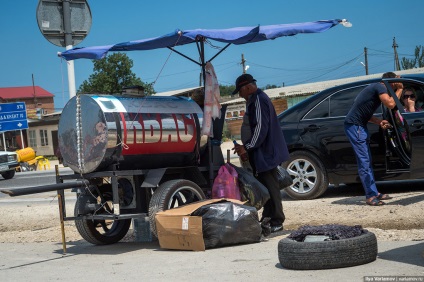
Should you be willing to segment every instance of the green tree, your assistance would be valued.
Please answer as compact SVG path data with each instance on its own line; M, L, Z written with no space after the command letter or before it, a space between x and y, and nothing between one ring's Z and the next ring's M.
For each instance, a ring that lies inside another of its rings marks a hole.
M120 94L123 88L126 87L140 85L144 87L145 95L150 95L155 93L152 83L143 83L141 79L137 77L131 70L133 66L133 61L125 54L118 52L99 60L94 60L93 74L91 74L89 78L82 83L79 88L78 93L92 93L115 94Z
M273 84L273 85L268 84L265 86L265 90L269 89L278 88L278 86L277 86Z
M414 56L416 57L412 59L408 59L404 57L403 57L401 61L402 69L407 70L405 69L419 68L424 67L424 47L422 46L416 46Z
M235 85L227 86L223 85L219 85L220 93L221 96L230 96L231 94L235 89Z

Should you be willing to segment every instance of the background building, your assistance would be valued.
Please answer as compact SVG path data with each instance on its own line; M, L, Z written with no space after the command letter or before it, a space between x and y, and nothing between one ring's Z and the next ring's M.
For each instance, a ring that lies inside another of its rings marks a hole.
M7 103L24 102L26 106L28 123L31 130L31 122L37 120L42 120L42 116L54 112L54 95L39 86L24 86L22 87L14 87L0 88L0 103ZM8 131L3 133L6 138L0 138L0 149L14 150L21 149L23 143L25 148L29 146L30 137L27 130L17 130L15 131ZM45 136L45 131L32 132L31 138L37 138L44 141L50 136ZM46 142L39 142L41 149L46 146L41 146ZM5 140L5 144L3 144Z

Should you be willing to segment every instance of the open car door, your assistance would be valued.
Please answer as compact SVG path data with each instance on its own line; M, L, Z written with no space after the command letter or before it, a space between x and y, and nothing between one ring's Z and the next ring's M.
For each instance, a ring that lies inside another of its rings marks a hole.
M424 83L415 80L398 78L394 79L383 80L388 90L389 94L393 97L396 102L396 107L390 110L386 108L383 112L383 118L389 121L394 127L384 132L386 147L386 169L388 173L394 173L405 172L409 173L409 178L412 179L424 178L424 111L422 110L424 102ZM406 112L401 100L398 99L389 83L402 82L405 88L413 89L416 97L416 112Z

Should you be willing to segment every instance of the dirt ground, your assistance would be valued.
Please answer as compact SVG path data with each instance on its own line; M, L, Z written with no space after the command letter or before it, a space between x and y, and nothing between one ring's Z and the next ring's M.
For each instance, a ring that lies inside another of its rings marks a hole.
M389 194L395 198L386 202L385 206L373 207L366 205L362 187L348 186L336 188L331 188L320 198L312 200L292 200L283 192L283 207L286 217L283 228L287 231L293 231L305 225L342 224L351 226L358 225L376 234L379 240L390 241L419 241L424 240L424 191L423 184L413 182L395 183L383 185L381 192ZM0 242L57 242L61 242L61 231L59 217L58 203L54 193L44 193L31 196L22 196L24 202L15 203L18 198L0 197ZM83 240L76 229L73 221L65 221L65 234L67 242ZM67 199L72 201L66 205L67 215L72 217L73 213L75 194L70 192L65 194ZM226 142L220 145L225 159L228 151L233 147L232 142ZM131 229L123 241L132 241L134 237ZM230 150L231 162L238 164L235 156ZM289 232L281 232L287 236Z
M283 205L286 217L284 225L284 230L295 230L301 226L306 225L339 224L352 225L360 225L364 228L376 234L379 240L388 241L417 241L424 240L424 190L419 188L408 192L390 192L394 199L387 201L387 205L378 207L365 206L361 189L334 188L318 199L301 201L292 200L286 196L283 197ZM61 242L61 233L57 200L54 193L37 194L37 198L29 198L27 202L14 203L12 198L0 198L0 242L16 243L35 242ZM83 240L76 229L73 221L65 221L65 233L67 242ZM73 204L67 204L67 215L72 216ZM124 241L130 241L134 239L131 229Z

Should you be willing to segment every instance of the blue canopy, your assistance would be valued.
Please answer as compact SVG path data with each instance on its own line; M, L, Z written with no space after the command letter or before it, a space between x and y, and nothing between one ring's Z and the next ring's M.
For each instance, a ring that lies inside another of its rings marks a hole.
M161 48L168 48L174 50L173 47L193 43L198 43L208 39L214 40L220 42L227 43L227 47L231 44L237 45L257 42L267 40L272 40L279 37L288 36L292 36L301 33L316 33L323 32L335 26L340 23L345 24L346 20L335 19L333 20L324 20L312 22L273 25L250 27L241 27L226 29L212 29L176 30L175 32L159 37L125 42L112 45L75 48L57 54L67 60L83 59L100 59L105 57L109 51L126 51L149 50Z

